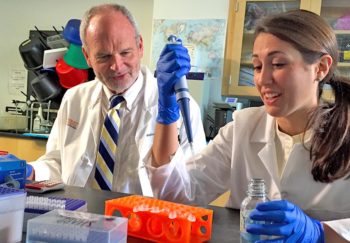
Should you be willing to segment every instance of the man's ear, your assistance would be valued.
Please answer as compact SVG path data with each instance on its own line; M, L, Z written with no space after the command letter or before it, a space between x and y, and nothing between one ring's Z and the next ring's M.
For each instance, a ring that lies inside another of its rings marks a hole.
M141 35L139 35L138 46L140 52L140 56L142 59L144 52L143 39Z
M91 63L89 57L85 48L86 47L82 47L82 51L83 53L87 63L89 67L91 67Z
M323 54L325 55L322 55L319 61L317 68L317 73L316 73L318 81L323 80L324 77L328 74L329 70L332 65L333 61L332 57L328 54Z

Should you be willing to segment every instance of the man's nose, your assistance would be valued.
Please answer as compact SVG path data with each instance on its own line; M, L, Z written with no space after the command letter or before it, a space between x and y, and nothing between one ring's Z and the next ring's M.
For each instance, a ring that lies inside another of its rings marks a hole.
M119 54L115 54L112 59L112 62L110 68L115 71L118 71L120 68L122 64L122 60L120 55Z

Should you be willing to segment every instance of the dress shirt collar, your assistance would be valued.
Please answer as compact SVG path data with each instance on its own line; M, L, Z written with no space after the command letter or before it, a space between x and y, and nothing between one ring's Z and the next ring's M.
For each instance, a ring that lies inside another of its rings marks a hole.
M132 105L142 88L143 84L143 76L140 70L138 77L132 86L122 94L121 94L124 98L126 102L126 108L129 110L131 110ZM113 95L114 95L104 84L103 86L103 90L107 100L110 100Z

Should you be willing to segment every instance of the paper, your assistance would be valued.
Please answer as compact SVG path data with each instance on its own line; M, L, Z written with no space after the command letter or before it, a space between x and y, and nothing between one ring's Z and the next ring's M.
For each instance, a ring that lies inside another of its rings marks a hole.
M27 72L25 69L19 68L12 68L10 71L9 77L9 81L8 86L9 94L14 95L19 95L21 90L22 91L26 93L26 89L27 77Z

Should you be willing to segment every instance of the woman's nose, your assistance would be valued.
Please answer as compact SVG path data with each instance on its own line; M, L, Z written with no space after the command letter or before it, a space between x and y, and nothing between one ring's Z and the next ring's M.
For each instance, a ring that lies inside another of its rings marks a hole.
M261 85L265 84L269 84L272 83L273 79L272 78L272 69L268 67L262 67L259 73L255 74L256 78L255 79L256 82Z

